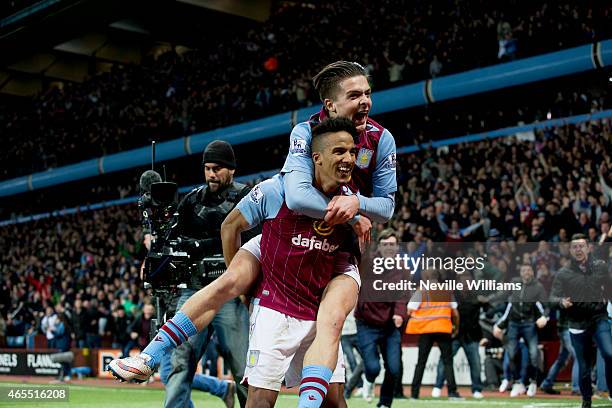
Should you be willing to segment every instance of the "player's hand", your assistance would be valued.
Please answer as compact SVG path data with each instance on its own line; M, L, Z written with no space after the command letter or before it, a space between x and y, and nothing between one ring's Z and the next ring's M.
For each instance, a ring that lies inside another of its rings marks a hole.
M560 304L562 308L566 309L572 307L573 305L573 304L570 297L562 298Z
M355 194L350 196L334 196L326 208L327 212L324 218L325 222L330 225L342 224L347 222L352 219L356 215L359 208L359 199Z
M138 333L134 332L132 332L131 331L130 336L132 340L136 340L138 337Z
M503 333L502 329L497 326L494 326L493 330L493 334L497 339L502 340L503 338Z
M401 327L403 323L403 319L401 316L397 315L393 315L393 321L396 328L400 328Z
M360 249L362 253L365 249L366 244L370 242L372 225L370 220L366 216L361 215L356 223L352 226L358 238Z
M542 316L536 320L536 324L539 329L541 329L547 325L548 319L544 316Z

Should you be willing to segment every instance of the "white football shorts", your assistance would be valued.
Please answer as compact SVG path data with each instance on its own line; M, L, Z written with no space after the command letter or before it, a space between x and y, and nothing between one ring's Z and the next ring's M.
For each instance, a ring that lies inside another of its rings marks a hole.
M250 320L249 345L247 356L247 362L243 382L251 386L279 392L284 378L286 387L292 387L300 385L304 355L314 339L316 334L316 322L298 319L269 308L261 306L255 301L253 305ZM345 368L342 347L339 348L337 365L332 375L331 383L345 383Z

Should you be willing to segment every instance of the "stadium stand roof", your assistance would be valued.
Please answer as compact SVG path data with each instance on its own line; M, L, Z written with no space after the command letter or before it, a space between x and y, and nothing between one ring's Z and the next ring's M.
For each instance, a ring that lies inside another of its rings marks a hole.
M270 10L270 0L260 0L245 2L237 1L200 0L146 1L139 0L127 2L115 0L45 0L36 3L0 20L0 93L19 96L29 96L42 91L46 85L56 82L82 82L84 78L93 74L110 70L113 63L139 63L144 55L158 54L173 48L179 52L190 49L194 43L202 38L213 39L225 30L232 28L249 29L267 18Z

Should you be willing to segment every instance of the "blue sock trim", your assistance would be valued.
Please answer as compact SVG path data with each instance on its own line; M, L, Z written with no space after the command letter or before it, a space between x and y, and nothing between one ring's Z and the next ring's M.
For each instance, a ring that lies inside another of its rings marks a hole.
M302 372L302 378L311 377L321 378L322 379L329 383L333 374L332 370L324 366L314 365L310 365L308 366L304 366Z
M194 336L198 332L195 326L191 320L186 314L179 310L171 320L171 321L183 330L188 337Z

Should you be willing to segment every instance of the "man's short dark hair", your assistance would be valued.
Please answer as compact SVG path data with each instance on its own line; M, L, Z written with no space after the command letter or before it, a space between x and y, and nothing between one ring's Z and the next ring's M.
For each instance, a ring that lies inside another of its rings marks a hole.
M312 79L314 87L319 94L321 101L327 99L331 99L338 90L339 83L345 79L357 76L368 76L363 66L355 62L343 61L337 61L326 66L316 75Z
M335 118L326 119L321 122L312 129L312 150L316 152L320 148L315 148L321 135L329 133L334 133L344 131L351 135L356 145L359 140L359 133L354 124L350 119L342 117Z
M571 241L583 240L588 241L588 239L586 235L582 233L575 233L577 234L573 234L571 238Z

